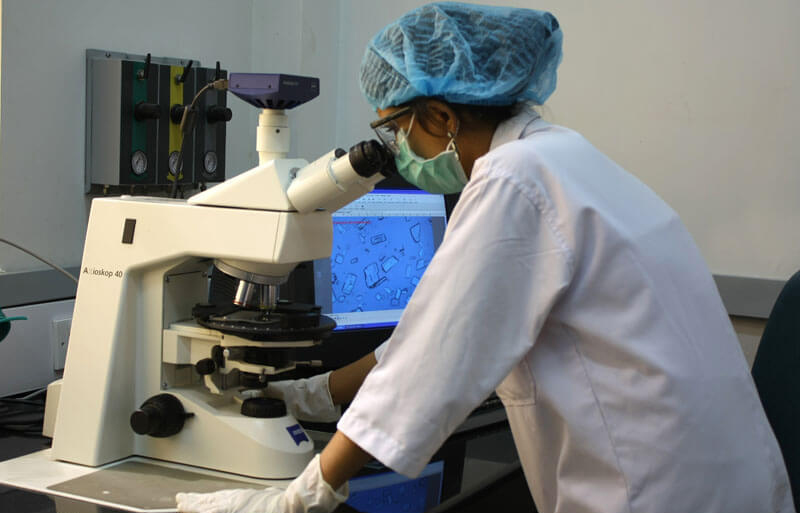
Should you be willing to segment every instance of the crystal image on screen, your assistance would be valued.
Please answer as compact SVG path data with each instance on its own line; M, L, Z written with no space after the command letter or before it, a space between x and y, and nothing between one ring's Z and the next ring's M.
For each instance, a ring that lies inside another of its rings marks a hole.
M446 217L443 197L418 191L384 191L371 193L333 214L333 244L330 258L314 262L315 302L321 306L325 314L331 316L338 324L337 330L370 327L392 327L398 320L444 236Z
M335 217L334 222L335 239L331 262L332 313L398 309L404 308L420 279L434 252L434 232L431 219L427 217L389 217L377 218Z

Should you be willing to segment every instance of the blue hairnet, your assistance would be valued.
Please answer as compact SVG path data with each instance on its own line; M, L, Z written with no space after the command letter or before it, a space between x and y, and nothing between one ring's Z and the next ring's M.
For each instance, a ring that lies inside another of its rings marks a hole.
M555 17L547 12L520 8L487 6L450 2L439 2L426 5L411 11L382 29L368 45L361 65L360 82L362 91L374 108L397 106L417 97L437 97L453 103L484 105L509 105L526 99L542 105L556 86L556 69L561 60L562 33Z

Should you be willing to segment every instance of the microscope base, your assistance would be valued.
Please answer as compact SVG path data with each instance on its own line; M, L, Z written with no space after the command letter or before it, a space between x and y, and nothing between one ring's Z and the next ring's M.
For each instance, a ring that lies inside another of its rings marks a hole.
M161 438L146 436L136 436L134 453L156 459L240 474L259 479L285 479L295 477L301 473L314 455L314 443L294 418L288 415L276 418L260 418L246 417L240 413L241 405L228 396L216 396L199 387L195 388L174 388L166 391L179 399L186 411L194 414L177 435Z

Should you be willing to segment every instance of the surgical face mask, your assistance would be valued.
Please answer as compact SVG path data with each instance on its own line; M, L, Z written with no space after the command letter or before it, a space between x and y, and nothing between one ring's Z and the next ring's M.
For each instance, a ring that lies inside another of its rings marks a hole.
M421 189L431 193L442 194L449 194L461 192L468 181L461 163L455 143L455 134L448 132L451 139L445 150L431 159L424 159L415 154L410 148L408 141L408 137L413 127L414 117L412 116L408 131L399 130L397 134L397 144L398 152L395 158L396 166L399 173L405 180Z

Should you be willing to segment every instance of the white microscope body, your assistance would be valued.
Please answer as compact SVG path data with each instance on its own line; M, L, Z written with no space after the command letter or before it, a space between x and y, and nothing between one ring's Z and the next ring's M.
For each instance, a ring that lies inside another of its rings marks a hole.
M376 168L366 172L363 163L354 166L354 153L331 152L310 165L304 160L283 158L288 148L288 130L283 111L265 109L259 118L259 166L187 200L129 197L94 199L91 208L64 375L58 398L48 397L47 410L56 410L52 453L55 459L94 467L135 455L265 479L292 478L301 472L313 455L313 443L290 414L246 416L242 414L241 384L234 378L248 376L267 381L271 376L294 368L294 362L247 361L233 355L255 349L256 353L310 346L320 342L312 338L272 341L257 340L202 326L193 319L192 308L208 299L208 273L213 264L247 283L276 286L301 262L330 256L332 235L331 212L370 191L383 177ZM134 433L132 412L138 412L138 422L153 436ZM166 394L171 401L143 406L146 400ZM199 371L201 359L208 365Z

